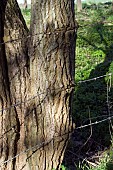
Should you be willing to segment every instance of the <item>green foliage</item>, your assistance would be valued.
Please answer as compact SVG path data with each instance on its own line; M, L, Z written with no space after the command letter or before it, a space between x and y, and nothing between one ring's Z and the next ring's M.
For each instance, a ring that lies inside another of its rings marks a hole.
M79 162L78 164L75 164L76 170L91 170L88 168L90 168L85 162L84 164L84 160L83 162Z
M29 28L30 27L30 23L31 13L31 9L21 9L23 15L25 20L28 27Z
M61 165L61 170L69 170L63 165Z
M69 170L63 165L62 164L60 169L63 170ZM54 170L56 169L51 169Z
M113 57L113 38L112 40L113 34L113 25L108 21L113 17L113 13L109 4L100 4L94 8L95 4L91 4L91 8L87 8L87 4L84 4L84 9L81 14L77 14L78 22L80 26L78 30L78 35L76 51L76 73L75 77L76 83L81 80L85 80L90 79L113 72L113 63L112 65ZM108 115L108 107L106 101L107 82L105 78L101 78L96 80L84 83L77 84L75 90L75 94L73 110L73 117L78 127L79 126L85 123L85 124L89 123L89 111L93 122L94 121L98 121L106 117L102 115ZM93 133L92 137L102 144L106 146L110 145L110 139L108 121L99 125L93 126ZM85 139L89 136L90 131L85 132L86 130L82 132ZM111 86L109 93L111 101L112 98L113 91ZM98 117L100 118L93 118ZM112 79L113 82L113 76Z
M107 155L109 154L105 152L104 157L101 161L100 159L100 164L99 165L95 167L90 167L92 166L87 165L87 163L86 164L84 160L83 162L79 162L78 166L77 164L76 166L75 164L76 170L113 170L113 164L112 160L111 160L109 155ZM87 161L86 159L86 163Z

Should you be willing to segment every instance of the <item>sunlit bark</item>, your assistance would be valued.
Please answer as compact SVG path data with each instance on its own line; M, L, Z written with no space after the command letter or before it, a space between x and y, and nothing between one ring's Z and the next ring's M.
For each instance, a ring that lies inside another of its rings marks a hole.
M71 0L54 0L54 2L48 0L40 1L42 0L32 1L32 5L31 14L32 12L31 20L30 33L28 30L16 0L8 0L0 3L0 43L7 42L0 47L0 84L1 82L0 91L0 110L7 107L11 108L4 111L0 112L1 115L0 120L0 149L0 169L3 170L52 170L52 168L60 169L61 164L66 146L69 139L70 134L72 131L71 108L71 102L73 90L74 78L74 71L75 51L76 27L74 17L74 2ZM13 103L18 103L17 105L10 107ZM17 41L8 42L14 39ZM31 35L29 39L27 35ZM27 153L22 151L27 150ZM8 163L1 163L5 161ZM16 158L15 155L19 155Z

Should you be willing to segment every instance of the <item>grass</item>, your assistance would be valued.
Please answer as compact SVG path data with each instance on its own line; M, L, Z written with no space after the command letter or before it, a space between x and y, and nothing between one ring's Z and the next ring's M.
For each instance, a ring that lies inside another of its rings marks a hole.
M113 57L113 43L112 39L113 35L113 24L112 19L110 23L110 17L111 19L113 15L113 11L110 6L106 9L101 3L100 6L98 4L98 9L89 8L85 8L82 12L77 14L77 19L79 24L77 44L76 51L76 70L75 78L76 82L96 77L103 75L107 75L109 72L113 72L113 63L112 65ZM110 79L109 75L105 80L105 78L99 79L96 81L89 82L87 83L82 83L75 88L75 97L74 104L73 117L77 125L79 126L84 123L88 123L89 117L89 110L90 108L91 117L98 117L103 115L108 115L108 106L106 102L107 81L105 81ZM110 145L110 137L109 132L108 123L104 123L102 124L97 126L93 130L93 135L92 137L96 138L98 142L106 146ZM111 86L109 93L109 102L112 102L113 94L113 89ZM102 119L102 116L101 119L93 119L93 121L98 121ZM113 114L113 110L110 110L111 114ZM89 133L87 132L86 136L88 136L90 132ZM101 128L101 132L100 134L100 130ZM85 131L83 134L85 135Z
M112 5L110 4L106 6L106 4L99 4L96 6L92 4L90 5L84 4L84 8L81 13L76 13L76 17L79 24L78 35L76 46L76 54L75 79L76 83L82 80L93 79L91 78L97 77L102 75L106 75L109 73L113 73L113 38L112 40L113 34L113 12ZM111 76L106 76L106 78L97 79L96 81L87 82L76 85L75 89L75 93L73 107L73 119L77 125L75 126L80 126L85 124L89 124L91 119L91 122L99 121L109 116L109 114L113 115L113 103L112 105L113 97L113 75ZM78 132L80 136L80 142L85 143L90 135L89 140L85 146L79 146L83 149L79 149L79 153L84 159L90 157L90 152L94 153L103 150L111 145L112 145L110 131L110 126L109 121L102 123L92 127L92 135L91 132L91 127L79 130ZM99 166L92 168L86 164L81 161L77 164L77 170L113 170L113 162L105 157L105 159L101 160ZM78 148L73 145L71 147L75 153L78 152ZM107 102L107 94L108 95L109 105ZM89 155L86 155L87 152Z

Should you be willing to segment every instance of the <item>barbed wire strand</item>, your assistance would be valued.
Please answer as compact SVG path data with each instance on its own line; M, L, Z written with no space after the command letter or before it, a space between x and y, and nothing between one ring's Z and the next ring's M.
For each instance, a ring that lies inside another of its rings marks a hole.
M99 118L108 117L108 114L104 115L96 116L90 118L91 120ZM85 122L89 120L90 119L88 118L83 121ZM110 114L110 116L113 116L113 114Z
M38 40L36 43L36 44L33 49L34 49L32 53L31 52L30 56L34 56L35 50L35 48L39 46L41 42L44 37L45 33L46 35L50 35L54 33L57 34L60 32L65 31L75 31L73 30L77 27L69 28L71 27L65 27L63 28L54 30L56 31L50 32L42 32L31 35L28 35L20 38L14 39L4 42L0 43L0 44L4 45L2 44L5 44L16 41L23 39L27 38L25 39L32 37L33 36L40 35L41 33L42 37L39 39ZM19 67L19 71L17 71L13 77L12 77L10 81L17 75L18 75L19 72L20 74L20 69L24 69L26 65L27 64L23 65L25 66ZM42 58L43 60L43 55ZM41 53L40 54L41 56Z
M40 144L38 144L23 151L11 158L7 160L0 163L0 166L13 160L19 156L28 152L29 151L35 149L33 148L37 148L37 150L41 148L41 147L46 145L48 144L53 140L55 139L53 138L48 141L44 142L43 142ZM0 44L1 45L5 44L10 43L21 40L25 38L30 38L30 37L42 34L49 35L53 34L57 34L62 31L63 31L63 29L60 30L56 30L52 32L38 33L33 35L29 35L26 37L24 37L16 39L11 40L1 43ZM92 125L94 125L99 124L108 120L111 121L111 120L113 117L113 115L112 117L109 113L109 115L110 116L105 119L99 120L101 121L91 122L91 116L90 119L90 123L76 128L75 130L77 129L81 129L85 128L89 126L91 127L91 135L92 133ZM0 112L1 112L11 109L12 107L16 107L22 104L26 104L25 103L34 99L40 95L47 93L48 92L44 92L39 94L38 94L29 99L24 101L18 102L17 103L12 105L9 107L1 109ZM92 81L108 76L111 76L112 74L113 73L108 73L110 74L100 76L85 80L82 80L76 83L77 84L79 84ZM75 30L76 26L75 28L68 29L66 31L71 31ZM65 31L65 29L67 28L64 28ZM60 87L59 89L61 89Z
M46 94L48 92L46 91L47 92L37 93L38 94L32 97L27 100L19 102L17 102L17 103L12 105L9 107L4 108L0 110L0 112L1 112L11 109L12 107L16 107L22 104L24 104L30 101L35 99L37 97L43 94ZM109 73L110 74L101 76L86 80L80 81L79 80L78 84L81 83L89 82L95 80L97 80L104 77L109 75L110 76L113 74ZM9 133L10 131L14 129L15 126L16 128L16 125L14 125L9 128L11 129L9 129L3 133L0 137L1 140L3 138L5 134ZM109 115L101 115L103 116L99 116L90 118L92 120L93 119L97 119L98 117L102 117L106 116L106 117ZM50 89L52 90L56 90L54 91L58 90L61 90L61 88L56 88L58 89ZM64 88L66 89L62 89L63 92L65 90L68 89L70 88ZM25 115L25 119L27 116L30 115L31 112L28 114L27 115L26 117ZM21 124L22 125L24 122L21 123Z
M42 32L37 33L35 34L31 34L30 36L30 34L26 36L21 37L16 39L13 39L0 43L0 45L3 45L8 43L12 43L17 41L22 40L26 38L26 39L32 37L36 36L37 35L44 35L42 34L47 35L58 34L63 31L73 31L78 27L76 26L74 27L69 28L71 27L64 27L60 29L55 29L57 30L50 32L52 31L48 32L45 31L44 33L44 31Z
M0 163L0 167L4 164L9 162L13 160L19 156L26 153L27 152L35 148L37 148L37 150L44 146L48 144L53 140L55 139L53 138L48 141L44 142L40 144L38 144L23 151L11 158L7 160ZM77 127L76 126L75 130L80 129L82 129L90 126L91 128L92 125L96 125L106 121L109 120L111 120L113 117L112 115L111 117L109 117L105 119L91 123ZM64 135L60 136L54 136L57 137L61 137ZM71 133L70 131L69 133Z
M49 32L44 31L46 32L40 32L35 34L24 36L19 38L13 39L0 43L0 45L1 45L9 43L17 42L17 41L27 38L25 39L32 37L37 36L35 35L40 35L45 34L46 35L57 34L63 31L72 31L76 29L78 27L77 26L70 28L69 26L69 30L67 27L65 27L61 29L56 29L55 31ZM87 26L94 26L94 24L92 25L93 24L89 25L84 25ZM79 27L83 27L83 25L79 25ZM99 23L94 23L97 24ZM106 21L105 23L107 23ZM111 23L112 23L112 22L111 21Z
M61 29L56 29L55 31L49 32L44 31L46 32L40 32L35 34L24 36L19 38L13 39L0 43L0 45L6 44L9 43L17 42L18 41L27 38L25 39L32 37L37 36L35 35L40 35L45 34L46 35L57 34L63 31L72 31L78 28L77 27L77 26L70 28L69 26L69 30L67 27L65 27ZM99 23L94 23L96 24L90 24L84 26L87 26L96 26L94 25ZM84 27L83 25L79 25L79 27ZM113 23L111 22L113 21L109 22L108 23ZM104 22L106 23L108 22Z
M13 160L23 154L27 153L27 152L36 148L38 149L36 150L40 149L40 148L45 146L50 143L53 139L54 138L50 139L50 140L46 142L42 142L41 144L38 144L23 151L13 157L12 157L9 159L0 163L0 167L4 164L5 164L12 161Z
M111 73L107 74L101 76L95 77L90 79L82 80L76 83L77 84L88 82L96 80L102 78L109 76L111 76L113 74Z
M25 100L26 101L19 102L10 106L10 107L4 108L0 110L0 112L2 112L11 109L12 107L16 107L22 104L25 104L27 102L31 101L32 100L41 95L47 93L47 92L44 92L36 95L30 98L28 100ZM83 83L88 81L89 82L89 81L97 80L98 79L106 76L105 75L104 76L96 77L92 79L86 80L86 81L81 81L79 83ZM3 137L3 135L5 135L7 132L9 132L14 126L16 126L16 125L13 125L13 127L12 127L10 129L5 132L4 132L4 134L1 135L0 139ZM62 88L58 88L58 89L52 89L52 90L58 90ZM93 117L91 119L96 119L98 116L97 117ZM103 116L99 116L99 117L102 117L105 116L104 114ZM109 75L111 75L111 73ZM66 90L65 88L64 90ZM107 75L108 76L108 75ZM107 115L106 115L107 116Z
M11 109L12 107L16 107L22 104L24 104L30 101L35 99L37 97L41 95L45 94L49 92L50 94L51 91L55 91L60 90L62 91L67 90L71 88L73 88L73 84L72 86L65 88L61 87L63 88L59 87L61 88L51 89L48 88L45 92L39 93L37 91L37 94L27 100L23 101L20 101L16 103L11 105L8 107L1 109L0 108L0 112L1 112ZM61 89L62 89L63 90L61 90Z
M15 155L14 157L7 160L1 163L0 162L0 167L2 163L3 164L7 163L11 161L17 157L21 154L23 154L27 152L32 149L36 148L37 147L39 148L43 145L47 145L45 144L49 143L49 141L42 143L39 145L39 144L24 151L19 154ZM34 99L39 95L45 94L47 92L43 92L43 93L38 94L34 96L33 97L28 99L28 100L20 102L16 102L18 103L12 105L9 107L1 109L0 112L2 112L9 109L13 107L15 107L19 105L24 104L29 101ZM92 125L99 124L108 120L110 121L113 117L113 116L110 116L105 119L91 123L91 121L89 124L83 125L79 127L75 128L77 129L80 129L85 128L89 126L91 127ZM96 77L90 79L84 80L77 82L77 84L88 82L96 80L107 76L111 76L112 74L113 73L109 73L109 74ZM17 39L1 43L2 44L4 44L15 41L20 40L20 39L21 38ZM50 35L52 33L45 33ZM26 37L28 38L31 36L29 35ZM36 35L35 33L34 37ZM38 33L41 34L43 33ZM51 140L53 140L52 138Z
M55 138L52 138L52 139L46 142L44 142L42 143L29 148L28 149L23 151L11 158L7 160L0 163L0 166L3 164L7 163L11 161L16 158L22 154L24 154L30 150L36 148L37 146L39 150L40 148L41 147L48 144L50 142ZM111 117L107 117L106 119L99 120L101 121L91 122L91 119L90 122L91 123L84 125L74 128L76 129L74 130L81 129L91 126L89 127L92 127L92 125L96 125L109 120L110 121L113 117L113 116L109 116Z
M90 107L88 105L89 118L91 126L90 127L90 135L89 136L83 144L78 150L77 153L79 153L89 141L91 139L93 132L92 124L91 120L91 116Z
M78 127L74 128L76 129L74 130L81 129L94 125L99 124L106 121L113 119L113 116L109 116L105 119L101 119L103 120L93 122L88 124L82 125Z
M5 135L14 129L17 125L17 124L14 125L9 128L11 129L9 129L3 133L0 137L0 139L4 138ZM90 118L90 120L101 118L106 117L108 117L108 114L99 116L91 117ZM29 114L28 112L26 116L25 114L24 120L25 119L32 113L32 109L30 112L29 110ZM25 120L19 125L22 126L24 124ZM84 119L84 122L87 122L89 119L88 117L85 121ZM37 107L42 103L40 103L35 107ZM113 114L109 115L112 116L113 116ZM43 98L43 100L44 100L44 99Z
M40 148L45 146L49 144L49 143L57 138L62 137L66 135L68 135L72 132L67 132L69 133L65 133L61 135L57 135L45 142L41 142L41 143L36 145L32 147L30 147L27 149L21 152L13 157L10 158L4 161L0 162L0 167L7 163L11 162L13 160L21 155L22 155L26 153L31 150L35 149L39 150ZM61 138L61 140L62 140L62 139Z
M41 96L39 95L45 94L45 95L42 100L38 103L36 107L40 106L44 100L44 99L47 97L48 93L49 95L52 90L56 91L57 90L63 91L68 90L71 88L74 88L72 87L74 86L71 87L71 86L67 88L62 88L63 89L61 90L61 88L54 89L49 90L50 91L46 90L48 91L43 93L37 94L36 96L32 96L34 97L27 100L23 102L21 102L19 103L15 105L18 106L18 104L20 105L21 104L26 103L26 101L29 101L35 99L35 98ZM5 135L14 129L17 125L18 124L16 124L12 126L0 136L0 139L4 138L4 134ZM32 109L28 112L30 113L28 113L24 116L24 120L25 119L32 113ZM19 125L21 126L22 126L22 125L25 121L25 120ZM12 107L15 107L13 104ZM59 91L56 93L57 94ZM7 109L8 111L8 108Z
M16 107L22 104L24 104L36 98L37 96L47 93L47 91L43 92L38 94L38 91L36 95L32 97L27 100L19 102L16 103L11 105L11 106L1 109L0 108L0 112L1 112L11 109L12 107ZM75 84L79 84L87 82L94 81L94 80L97 81L95 80L105 77L110 76L113 74L111 73L108 74L100 76L85 80L80 80L82 81L77 82L71 86L66 88L65 89L65 90L71 88L69 87L73 87L77 85ZM58 88L56 89L50 89L52 90L46 89L50 91L59 90L63 88Z
M17 124L14 125L9 128L11 129L9 129L3 133L0 137L0 139L4 138L5 135L14 129L17 125ZM24 117L24 121L22 122L21 122L20 126L22 126L24 124L26 118L32 113L33 109L31 109ZM37 105L36 107L40 106L46 97L46 95Z

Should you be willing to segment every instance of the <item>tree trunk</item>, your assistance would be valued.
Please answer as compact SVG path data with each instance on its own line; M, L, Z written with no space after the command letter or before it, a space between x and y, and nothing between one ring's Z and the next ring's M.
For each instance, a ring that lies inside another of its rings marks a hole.
M80 12L82 9L82 4L81 0L77 0L77 12Z
M71 108L71 102L74 80L75 42L75 34L74 5L74 1L65 0L65 2L62 0L55 0L53 3L49 0L42 0L32 1L30 36L30 39L26 38L28 34L28 30L22 16L16 0L9 0L5 5L5 1L0 3L0 43L6 42L8 43L0 45L0 80L1 84L0 89L0 109L7 108L0 112L1 115L0 120L1 127L0 132L0 144L1 148L0 155L0 162L1 170L52 170L52 168L60 169L61 164L66 146L69 139L70 134L72 131ZM8 42L10 39L17 39L16 41ZM5 17L5 23L3 22Z
M24 9L27 9L27 0L24 0Z

